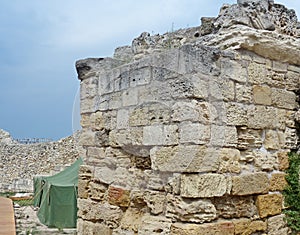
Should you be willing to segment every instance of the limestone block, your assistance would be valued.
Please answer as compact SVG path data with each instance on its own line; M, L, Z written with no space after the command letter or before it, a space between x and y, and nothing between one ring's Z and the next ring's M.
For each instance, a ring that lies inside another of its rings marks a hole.
M224 78L220 79L210 79L208 84L209 84L208 90L209 92L209 96L211 99L215 99L220 100L218 99L225 101L233 101L235 96L235 87L234 82L228 79Z
M250 235L255 234L258 232L266 232L267 230L267 224L265 221L257 220L252 221L249 219L238 219L240 220L235 220L233 221L235 229L235 235Z
M258 172L258 173L247 174L243 174L239 176L233 176L232 179L232 195L249 195L268 192L269 188L269 181L267 173Z
M130 191L128 190L110 185L108 189L108 202L112 205L114 205L122 207L128 207L130 203Z
M234 235L234 225L232 222L222 221L221 222L202 224L203 225L184 223L173 223L171 227L171 235L200 235Z
M225 105L226 109L226 123L229 125L234 125L243 126L247 125L247 107L242 104L236 103L228 103Z
M236 83L236 100L237 102L248 103L252 103L253 99L252 87L247 85L243 84Z
M256 208L255 203L252 196L226 196L224 197L218 197L214 198L213 203L215 205L218 217L221 217L227 219L236 218L247 217L249 218L254 216L258 214Z
M197 74L193 76L189 77L193 86L193 93L192 98L204 99L208 99L207 98L209 94L209 90L207 90L207 88L209 85L208 80L210 79L207 75L203 75L198 73L199 74Z
M240 158L240 151L236 149L226 148L222 148L224 149L220 150L220 163L218 171L220 173L228 173L226 172L233 173L240 173L241 169L240 162L239 164Z
M157 126L147 126L143 128L143 144L146 145L174 145L178 144L178 126L176 125L159 125Z
M96 99L94 98L87 98L80 101L80 113L83 114L87 113L91 113L95 111L96 103Z
M98 201L102 201L106 200L107 196L107 186L96 181L92 182L90 182L89 185L88 189L86 191L88 194L89 198L92 198L90 199Z
M105 166L103 167L96 167L94 171L94 177L99 181L106 184L110 184L115 181L116 178L115 173L115 169L111 169Z
M113 130L109 132L109 145L113 147L117 147L130 146L140 145L142 144L143 134L143 129L141 128L133 128L132 126L132 128L125 130Z
M282 151L278 152L278 158L279 166L279 170L283 171L289 168L289 164L288 153L290 151Z
M280 214L282 210L283 197L282 194L268 194L264 195L259 195L257 198L256 203L258 211L260 217L263 218L274 215Z
M207 143L207 142L210 138L210 130L209 126L198 123L184 123L179 126L179 135L180 143L186 143L203 144Z
M118 229L113 230L112 235L134 235L137 233L133 232L135 231L123 229L121 228L116 228Z
M87 154L89 158L100 159L98 160L105 158L105 148L97 147L88 147L87 150Z
M287 186L286 175L285 173L274 173L271 175L270 182L270 191L283 191L286 187Z
M280 131L270 130L266 130L265 134L265 138L263 143L265 148L268 149L278 150L279 149L284 147L285 143L284 133Z
M129 89L125 91L123 91L122 96L122 101L123 107L131 106L133 105L137 105L138 103L138 89L136 88L132 88L134 89Z
M134 87L136 86L149 84L151 80L151 67L141 67L139 68L140 65L137 63L135 64L133 64L129 71L129 75L130 87ZM137 68L134 67L136 66Z
M246 127L239 127L237 128L238 136L238 148L240 149L259 148L260 148L263 142L262 135L263 134L262 130L249 129Z
M166 215L167 217L172 219L172 221L188 222L197 223L209 222L217 218L216 212L216 207L212 204L210 200L187 199L182 198L178 196L175 196L169 193L167 197L168 201L168 202L166 210Z
M153 216L149 214L146 214L142 217L140 225L138 229L138 234L141 235L147 235L151 234L156 235L154 234L169 235L170 233L170 228L172 223L170 219L168 219L163 216Z
M271 98L272 100L272 104L280 108L290 109L292 110L296 108L296 95L294 92L283 90L285 89L280 89L272 88Z
M111 109L116 110L114 109L119 109L123 107L122 100L122 96L123 96L122 92L115 92L111 94L109 94L108 99L108 108ZM100 101L101 99L103 97L100 97Z
M284 73L287 72L288 64L286 63L282 63L278 61L272 61L272 69L275 71Z
M80 95L81 99L91 98L97 95L98 87L98 80L97 76L93 76L89 78L82 81L81 80L80 87Z
M123 215L123 212L119 207L111 205L107 203L97 203L93 201L86 199L78 199L78 217L84 220L95 221L99 221L99 220L103 221L103 224L108 226L110 228L115 228L119 226L121 219Z
M258 85L254 85L253 88L253 99L256 104L269 105L271 105L272 101L271 100L271 88L267 86L263 85L264 86Z
M104 73L100 73L99 76L99 86L98 95L100 95L100 96L105 94L112 93L114 90L114 79L115 79L114 75L114 71L110 70Z
M247 115L248 119L248 127L254 129L262 129L266 128L269 129L274 129L279 126L278 121L279 117L278 116L277 109L273 108L274 107L262 106L250 106L248 109Z
M111 229L107 226L99 223L95 223L87 221L80 219L78 219L77 222L77 233L81 235L95 235L99 234L104 235L112 235L112 229Z
M285 134L285 148L288 149L296 149L297 147L298 137L296 129L292 128L288 128L288 126L285 130L284 136Z
M129 127L129 111L126 109L120 109L119 111L118 109L117 116L117 129L128 129Z
M148 103L143 103L143 104L136 107L130 112L129 117L129 122L130 126L142 126L160 124L168 124L170 121L170 117L171 113L169 105L167 103L159 102L150 102Z
M200 112L197 101L193 100L190 101L186 102L184 102L180 101L175 103L172 107L172 120L181 122L184 121L198 121L200 116Z
M82 128L88 128L90 125L90 114L83 114L81 115L80 124Z
M255 150L253 151L254 159L254 165L258 170L259 171L268 171L277 170L278 168L278 166L277 153L275 153L269 152L264 149L258 149L260 150Z
M210 172L218 170L219 160L219 152L212 148L208 148L204 146L192 145L188 145L184 146L179 144L179 146L169 147L162 147L160 148L156 147L150 150L150 154L152 165L152 169L161 171L180 172Z
M247 69L244 67L237 61L231 60L228 58L222 58L221 61L221 77L228 78L238 82L243 82L243 83L247 81Z
M94 146L95 144L95 132L90 131L86 130L80 133L78 144L81 146Z
M151 214L156 215L163 213L165 210L166 202L166 198L165 193L159 192L149 191L145 193L144 198L145 203L146 201L147 206L150 210Z
M211 174L200 174L202 175L197 174L183 175L181 177L181 181L180 194L182 197L191 198L197 198L212 197L223 196L227 191L228 186L228 182L225 176L220 174L215 174L209 173Z
M290 231L285 221L285 215L279 215L275 216L268 218L267 222L268 224L268 234L271 235L286 235L290 234Z
M286 75L286 89L292 91L296 91L298 90L300 85L299 86L300 82L300 71L296 72L292 71L288 71ZM298 67L293 67L298 69L300 68Z
M116 96L111 96L111 94L106 94L108 95L96 96L95 99L95 111L105 111L109 110L109 106L113 107L114 105L118 106L118 103L116 103L117 102L119 102L118 100L114 101L110 99L112 98L110 97L114 97ZM115 104L113 103L115 102Z
M102 129L100 130L95 132L95 146L108 146L109 144L109 130L107 129Z
M250 83L257 84L264 84L266 80L267 70L266 66L267 65L254 62L250 62L249 66L248 67L248 78Z
M78 183L78 197L81 198L87 199L88 197L88 193L87 189L88 189L89 180L84 180L79 178Z
M235 147L237 144L237 132L236 127L232 126L225 126L211 125L211 129L210 131L211 135L210 136L210 140L209 144L213 146L224 147Z
M135 208L129 208L125 211L124 215L121 220L120 226L122 230L125 230L126 230L126 233L123 231L123 233L119 232L115 232L112 234L121 235L127 235L131 234L133 235L137 233L139 225L140 225L141 221L141 219L144 213L140 210ZM132 233L129 232L131 231Z
M104 112L98 111L99 112L92 113L90 118L90 122L91 126L90 127L95 130L100 130L107 127L107 121Z

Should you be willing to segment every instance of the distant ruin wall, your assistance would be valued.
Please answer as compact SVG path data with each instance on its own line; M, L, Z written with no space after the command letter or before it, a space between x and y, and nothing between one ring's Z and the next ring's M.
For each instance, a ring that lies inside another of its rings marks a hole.
M60 140L56 142L49 142L30 144L21 144L13 140L7 132L0 130L0 192L5 192L9 191L16 192L31 192L33 189L33 175L48 175L59 171L72 164L79 156L76 139L74 135Z
M300 47L297 28L298 23L294 12L271 1L245 1L229 6L224 6L217 18L202 19L202 27L181 30L168 34L151 36L145 32L129 46L117 49L114 58L87 59L78 61L76 65L81 85L81 124L83 128L79 143L85 150L84 164L80 171L78 208L78 234L144 235L161 234L187 235L204 234L210 235L258 234L283 235L289 233L284 221L282 191L286 185L284 170L288 168L288 151L297 150L298 139L295 121L299 109L298 98L300 70Z

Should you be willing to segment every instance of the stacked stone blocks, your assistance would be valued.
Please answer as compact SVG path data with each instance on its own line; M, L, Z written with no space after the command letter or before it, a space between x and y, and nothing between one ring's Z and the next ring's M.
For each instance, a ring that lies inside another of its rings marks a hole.
M254 46L246 40L241 48L235 49L207 45L208 39L188 41L174 37L181 45L175 44L174 48L150 48L152 38L143 33L132 45L133 54L121 54L121 48L115 58L89 59L77 61L77 68L81 85L81 123L83 130L79 144L85 149L85 165L81 167L79 185L78 234L111 234L115 235L154 234L192 235L197 234L216 235L257 234L283 235L288 233L283 214L284 200L281 192L286 186L284 171L288 168L288 152L297 149L298 136L295 121L298 109L297 94L299 90L300 66L287 58L270 56L272 48L267 47L259 54ZM188 35L192 34L197 35L198 28L188 29Z

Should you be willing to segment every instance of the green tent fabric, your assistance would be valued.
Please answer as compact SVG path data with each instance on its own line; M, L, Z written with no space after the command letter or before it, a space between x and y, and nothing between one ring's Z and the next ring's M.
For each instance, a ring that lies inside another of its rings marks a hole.
M40 176L34 177L34 205L40 207L37 214L40 221L44 224L50 227L63 228L75 228L77 219L77 198L78 178L78 174L79 168L82 163L82 159L80 157L77 161L63 171L55 175L46 177L47 176Z

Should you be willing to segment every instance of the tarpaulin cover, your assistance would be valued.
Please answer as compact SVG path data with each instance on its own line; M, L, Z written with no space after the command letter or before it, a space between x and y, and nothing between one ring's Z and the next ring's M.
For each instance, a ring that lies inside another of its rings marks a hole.
M78 178L78 174L79 168L82 163L82 159L80 157L77 161L63 171L55 175L46 177L47 176L38 176L34 177L34 205L39 207L38 214L37 212L38 217L41 222L49 227L64 228L75 228L77 219L77 198Z

